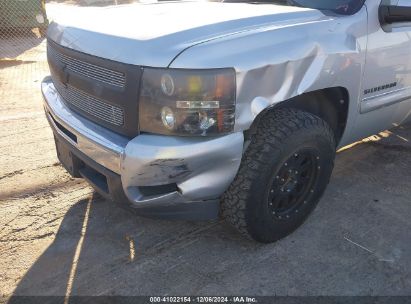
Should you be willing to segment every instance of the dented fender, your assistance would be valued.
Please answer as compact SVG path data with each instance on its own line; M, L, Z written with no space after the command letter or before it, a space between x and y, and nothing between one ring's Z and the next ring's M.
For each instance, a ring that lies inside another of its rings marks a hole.
M349 143L353 136L350 128L354 123L358 114L359 100L367 43L367 11L365 5L359 12L351 16L343 16L328 15L319 11L308 19L288 21L287 23L274 22L254 30L225 37L191 47L174 60L171 67L176 68L199 68L234 67L237 74L237 94L235 131L239 132L249 129L258 114L268 108L305 93L332 87L342 87L348 90L350 101L347 128L339 145Z

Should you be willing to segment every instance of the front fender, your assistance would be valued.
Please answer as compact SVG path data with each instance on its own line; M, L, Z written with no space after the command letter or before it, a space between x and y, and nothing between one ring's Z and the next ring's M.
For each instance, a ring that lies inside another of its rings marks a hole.
M273 24L249 32L236 34L195 46L188 49L173 61L171 68L200 68L234 67L237 73L237 94L235 131L243 131L249 129L255 119L260 112L281 102L305 93L332 87L343 87L348 90L350 103L346 132L340 144L348 143L350 139L350 128L353 124L358 114L358 107L367 42L367 12L364 6L359 12L351 16L330 16L323 14L316 20L311 20L305 23L285 24Z

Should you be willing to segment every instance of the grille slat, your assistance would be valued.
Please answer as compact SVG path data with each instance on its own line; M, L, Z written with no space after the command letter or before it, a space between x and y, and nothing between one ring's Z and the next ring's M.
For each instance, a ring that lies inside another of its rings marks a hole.
M97 118L107 122L116 126L122 126L124 123L124 110L119 107L112 105L101 100L73 87L69 85L65 86L57 81L53 81L55 85L57 90L63 98L65 102L70 104L75 107Z
M91 79L110 85L122 88L124 88L126 83L126 78L124 74L120 72L109 69L99 66L74 58L68 56L60 53L56 50L48 43L48 50L49 56L51 56L55 59L66 65L66 69L70 71Z

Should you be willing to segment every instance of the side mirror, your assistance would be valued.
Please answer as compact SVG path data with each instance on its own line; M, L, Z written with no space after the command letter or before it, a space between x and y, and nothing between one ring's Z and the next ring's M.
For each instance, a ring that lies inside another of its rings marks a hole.
M383 5L381 5L379 9L379 19L382 26L389 24L397 23L402 22L411 22L411 7L405 6Z

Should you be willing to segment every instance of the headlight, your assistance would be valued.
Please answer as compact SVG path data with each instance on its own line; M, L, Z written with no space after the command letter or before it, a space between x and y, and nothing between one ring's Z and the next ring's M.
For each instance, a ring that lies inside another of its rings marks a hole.
M235 96L236 92L235 73L233 69L193 70L171 69L154 69L146 68L143 73L139 107L140 131L160 134L189 135L195 135L202 136L229 133L233 131L235 116Z

